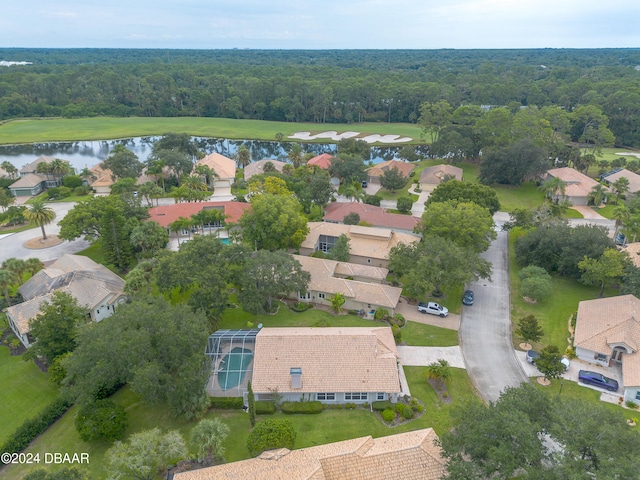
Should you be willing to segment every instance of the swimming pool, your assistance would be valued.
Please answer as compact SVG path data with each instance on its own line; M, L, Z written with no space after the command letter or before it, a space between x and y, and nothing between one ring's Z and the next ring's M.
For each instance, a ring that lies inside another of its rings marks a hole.
M220 363L217 376L219 385L222 390L227 390L238 386L243 380L248 367L253 359L253 351L239 347L235 347L224 357Z

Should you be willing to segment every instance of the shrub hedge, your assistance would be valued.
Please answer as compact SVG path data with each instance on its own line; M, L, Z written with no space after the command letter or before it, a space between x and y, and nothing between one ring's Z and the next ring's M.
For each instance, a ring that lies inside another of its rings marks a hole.
M293 414L297 413L302 414L317 414L322 412L324 408L323 404L319 401L309 401L305 402L283 402L281 405L281 409L283 413L288 414Z
M390 422L394 420L396 415L394 410L390 409L385 409L381 414L382 418L387 422Z
M255 406L255 410L256 414L271 414L275 413L275 406L273 402L267 401L255 401L254 404Z
M223 409L242 409L244 405L243 397L211 397L210 402L212 408Z
M38 415L33 418L27 420L14 432L0 449L1 452L18 453L27 447L31 441L41 434L67 411L70 405L66 400L59 398L50 404Z
M392 403L388 400L384 400L382 401L376 401L372 402L372 409L378 411L383 411L387 409L393 409L394 407Z

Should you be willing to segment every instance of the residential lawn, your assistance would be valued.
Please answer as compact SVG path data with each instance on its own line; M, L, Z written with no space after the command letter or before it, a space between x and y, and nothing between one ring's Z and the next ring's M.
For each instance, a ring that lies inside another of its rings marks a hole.
M584 218L584 216L578 211L572 208L568 208L563 215L563 217L568 219L575 218Z
M13 233L17 233L28 230L32 229L37 228L30 224L24 224L20 226L15 227L7 226L0 227L0 235L5 234Z
M634 149L624 148L617 148L611 147L609 148L602 148L601 155L597 155L597 160L606 160L610 161L614 160L618 158L624 158L628 161L633 159L637 157L627 155L618 155L618 153L622 153L631 152L640 153L640 151Z
M380 196L384 200L396 200L400 197L409 196L412 200L412 202L416 202L419 198L419 195L413 194L409 194L408 190L412 184L408 182L406 186L402 189L397 191L393 193L388 190L382 187L376 194Z
M93 195L89 194L85 195L73 195L55 200L47 200L47 202L54 203L72 202L76 202L86 201L93 197Z
M418 322L408 321L405 327L401 329L403 341L408 345L413 346L454 346L459 344L458 337L458 331L434 326L426 325Z
M58 396L58 389L49 380L49 374L41 372L32 361L27 362L23 361L22 356L11 356L8 347L0 346L0 376L2 388L0 388L0 445L4 443L15 430L26 420L32 418L40 412Z
M548 345L557 345L561 352L567 348L569 335L568 324L570 317L577 312L579 301L598 298L599 288L582 284L575 280L557 276L552 276L553 288L553 294L548 298L533 304L524 301L518 293L520 282L518 275L521 268L515 260L514 243L514 235L510 234L510 266L511 300L512 332L516 330L518 320L530 314L535 315L545 334L540 342L532 344L536 350ZM615 291L608 288L605 292L605 296L617 295ZM513 338L514 346L520 344L521 340L514 333Z
M599 214L608 219L613 219L613 214L614 210L619 206L614 204L609 204L604 207L595 209L594 207L594 211Z
M458 286L449 291L444 291L442 297L437 297L429 295L419 300L423 302L436 302L448 308L449 312L459 314L461 311L462 305L461 303L464 290L464 286ZM387 280L391 283L390 281L394 279L390 275ZM402 278L400 278L400 284L402 284Z
M89 257L97 263L103 265L115 273L119 275L123 274L116 269L113 265L108 265L105 258L104 253L101 249L99 241L94 243L88 248L77 253L77 255L81 255Z
M433 389L426 381L425 367L404 367L412 395L426 403L426 414L401 426L391 428L384 424L376 415L367 409L345 410L326 410L318 415L285 415L280 413L269 416L258 416L258 422L268 418L283 418L292 422L297 433L295 448L300 448L340 441L370 435L378 437L430 427L440 434L451 428L450 411L454 407L477 398L465 369L451 368L452 375L448 382L448 389L453 403L448 404L442 403ZM93 479L106 478L104 454L111 445L106 442L84 443L75 431L74 422L78 407L74 406L57 422L31 444L28 452L40 452L42 458L45 452L89 453L90 464L80 467ZM124 438L136 432L157 427L165 430L178 429L189 445L191 428L197 422L183 422L171 416L166 405L146 405L126 386L110 398L123 405L128 413L128 425ZM219 417L230 427L230 434L225 443L227 462L250 458L245 444L251 430L248 415L242 411L224 410L207 412L206 418ZM12 465L6 472L9 478L18 478L38 467L31 465ZM48 471L60 470L64 465L46 465ZM190 452L195 453L196 447L190 444Z
M497 192L501 207L500 208L501 211L510 212L518 208L534 208L544 203L544 193L538 189L534 182L527 182L517 187L505 185L492 185Z
M339 132L350 131L357 131L363 134L392 134L411 137L414 143L423 143L420 127L414 124L386 123L334 124L300 123L194 117L157 118L139 117L116 118L112 117L95 117L78 119L29 119L9 121L0 126L0 144L12 144L57 141L73 141L123 138L162 135L168 132L187 133L193 136L239 139L274 140L277 133L283 133L284 140L291 141L287 137L297 132L319 133L334 130ZM317 142L325 143L331 140L325 139Z
M636 418L640 417L640 413L639 409L633 410L618 405L600 401L600 392L587 387L583 387L572 381L563 381L560 379L553 379L550 386L541 386L536 380L531 383L538 388L545 391L551 395L559 395L566 397L574 398L586 403L603 405L607 408L623 416L626 420L634 417ZM633 428L640 433L640 422Z

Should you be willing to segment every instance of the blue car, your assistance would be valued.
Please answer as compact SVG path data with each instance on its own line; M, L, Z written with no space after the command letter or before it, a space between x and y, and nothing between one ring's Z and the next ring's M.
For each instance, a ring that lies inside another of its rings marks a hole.
M618 382L599 373L591 371L581 370L579 372L579 382L596 386L606 389L606 390L614 392L618 390L619 386Z
M474 292L471 290L466 290L464 293L462 303L465 305L473 305L474 299Z

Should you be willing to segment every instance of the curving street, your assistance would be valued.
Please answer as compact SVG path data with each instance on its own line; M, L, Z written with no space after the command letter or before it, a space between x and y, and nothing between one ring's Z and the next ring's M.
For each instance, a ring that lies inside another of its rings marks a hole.
M480 396L487 402L496 402L502 391L508 387L516 387L529 380L517 358L511 340L508 246L508 233L499 229L497 238L482 256L493 264L492 279L471 283L468 287L476 292L473 306L464 306L461 318L460 333L461 348L468 373Z

